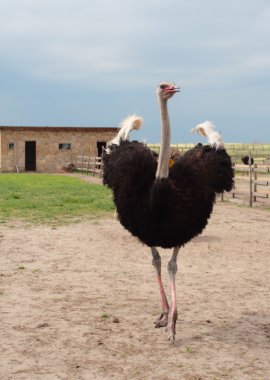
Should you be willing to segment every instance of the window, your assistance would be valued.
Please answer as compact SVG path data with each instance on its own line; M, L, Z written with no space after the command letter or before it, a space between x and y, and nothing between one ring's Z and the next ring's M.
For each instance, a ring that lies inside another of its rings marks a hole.
M70 150L71 148L71 143L63 143L59 144L59 150Z
M14 150L14 146L15 146L14 142L8 144L8 149L10 150Z

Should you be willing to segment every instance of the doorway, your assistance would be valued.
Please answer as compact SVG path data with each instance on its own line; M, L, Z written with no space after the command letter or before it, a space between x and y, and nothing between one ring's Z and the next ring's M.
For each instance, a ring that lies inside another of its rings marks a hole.
M36 171L36 141L26 141L25 144L25 171Z
M101 157L103 152L103 148L107 147L106 146L106 142L102 141L104 142L97 142L97 149L98 157Z

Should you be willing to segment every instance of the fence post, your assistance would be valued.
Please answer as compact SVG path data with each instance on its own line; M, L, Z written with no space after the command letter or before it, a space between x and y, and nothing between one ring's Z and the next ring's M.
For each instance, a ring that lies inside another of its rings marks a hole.
M253 184L252 173L251 158L251 154L249 150L249 181L250 187L249 202L249 206L251 207L253 206L253 202L251 201L253 201L252 196L253 196L252 191L252 182Z
M100 177L104 176L103 175L103 161L101 156L100 163Z
M84 157L84 153L82 153L82 163L81 170L83 173L83 169Z
M94 165L93 172L93 176L95 176L96 166L96 155L94 158Z
M257 186L256 182L257 178L257 172L254 170L253 176L254 180L254 185L253 190L255 194L257 191ZM257 195L254 195L253 200L254 201L256 202L257 201L256 196ZM254 169L257 168L257 164L254 164Z
M89 174L89 170L90 160L90 156L88 156L87 170L86 173Z

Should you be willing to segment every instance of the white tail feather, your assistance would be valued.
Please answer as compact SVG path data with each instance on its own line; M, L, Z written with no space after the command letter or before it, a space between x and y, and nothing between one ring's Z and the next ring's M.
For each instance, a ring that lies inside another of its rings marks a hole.
M216 129L215 125L211 122L210 121L206 121L203 123L199 124L194 128L192 130L193 133L197 133L203 136L207 137L208 141L211 146L215 146L216 148L223 147L223 143L222 138L220 134Z
M120 124L120 129L116 137L109 142L108 142L106 150L108 154L110 150L109 146L113 144L119 145L121 140L128 140L130 132L135 129L139 130L144 121L142 117L135 115L131 115L124 119Z

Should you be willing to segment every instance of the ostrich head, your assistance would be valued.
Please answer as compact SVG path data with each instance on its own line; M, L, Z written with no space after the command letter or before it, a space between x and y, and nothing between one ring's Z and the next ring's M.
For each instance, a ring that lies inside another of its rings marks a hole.
M175 93L180 91L180 88L175 86L175 84L168 82L161 82L158 86L156 92L157 96L161 99L163 100L167 100L172 97Z

